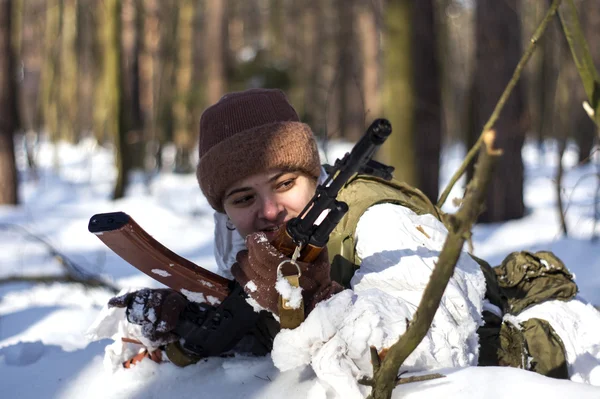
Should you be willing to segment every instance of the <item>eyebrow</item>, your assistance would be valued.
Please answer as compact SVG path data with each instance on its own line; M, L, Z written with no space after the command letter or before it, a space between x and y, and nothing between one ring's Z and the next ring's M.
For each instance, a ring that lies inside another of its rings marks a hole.
M252 187L241 187L232 190L226 194L224 200L228 199L231 196L237 193L248 191L252 191ZM268 180L268 183L272 183L272 182L277 180L278 179L282 176L288 173L293 173L289 171L283 171L279 173L278 173L272 177Z

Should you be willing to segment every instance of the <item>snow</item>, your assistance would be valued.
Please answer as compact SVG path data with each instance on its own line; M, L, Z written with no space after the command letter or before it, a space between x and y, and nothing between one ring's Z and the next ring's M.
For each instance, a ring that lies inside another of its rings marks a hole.
M406 254L360 253L367 264L353 280L354 292L347 290L318 306L297 330L284 330L277 338L280 344L270 357L258 358L244 355L210 358L185 368L144 360L130 370L108 361L104 351L110 351L117 357L137 352L139 345L113 340L115 330L141 341L139 333L125 326L123 309L104 307L113 294L107 290L60 283L44 285L19 282L0 285L0 384L3 398L199 398L325 398L361 396L366 391L351 377L368 371L364 350L368 343L385 346L406 329L406 320L399 320L397 315L411 316L419 297L408 292L402 284L406 281L390 271L413 257L421 262L422 269L410 275L412 284L423 284L443 235L428 217L414 220L421 228L410 234L401 234ZM453 303L459 295L449 295L439 326L448 325L450 318L461 317L460 328L450 334L431 335L428 340L466 341L465 345L449 345L446 352L433 355L424 348L406 362L409 372L436 363L436 370L446 378L403 385L394 390L394 397L419 398L509 398L526 396L600 398L600 368L600 343L597 311L591 305L600 305L600 246L589 238L600 235L600 227L594 223L596 178L596 166L575 167L572 147L562 161L567 168L564 179L569 237L561 236L553 182L557 146L551 142L541 149L528 143L523 152L527 172L525 198L528 211L526 218L501 224L475 226L473 240L475 254L496 266L511 250L552 250L576 276L582 301L541 304L514 318L516 322L532 317L548 318L565 343L572 381L555 380L521 370L496 367L473 367L473 330L476 326L475 312L491 306L481 301L481 281L471 263L461 257L458 275L448 291L466 292L467 302ZM162 288L161 284L137 270L110 251L86 227L92 214L123 210L168 248L212 271L226 275L214 257L213 229L218 220L200 193L194 175L176 175L164 172L150 177L136 175L125 199L109 201L115 174L110 150L87 140L74 147L64 143L54 146L42 140L37 156L39 175L37 182L26 169L22 145L17 144L22 206L0 208L0 277L63 274L63 266L49 250L44 241L88 273L98 274L122 289L121 294L138 287ZM447 182L464 153L459 147L449 147L443 154L442 182ZM383 278L392 280L385 290L375 293ZM449 199L460 196L461 186L456 186ZM391 266L385 270L374 269L382 264ZM121 320L115 325L108 325L107 320ZM371 239L385 245L381 236ZM329 146L332 153L343 147Z
M152 269L151 272L158 275L164 277L168 277L172 275L164 270L160 269Z

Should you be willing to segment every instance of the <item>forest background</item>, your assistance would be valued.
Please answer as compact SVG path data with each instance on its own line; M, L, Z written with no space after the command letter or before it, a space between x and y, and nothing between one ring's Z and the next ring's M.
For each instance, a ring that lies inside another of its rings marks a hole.
M198 121L203 110L227 92L254 87L277 87L285 91L305 122L309 124L325 147L330 139L356 141L373 118L388 117L395 131L378 158L396 167L396 177L422 189L434 201L439 197L440 151L443 145L460 142L471 148L514 71L518 61L550 3L545 0L330 0L0 0L0 204L18 204L18 182L14 152L15 135L25 147L31 176L36 176L36 146L42 137L76 143L88 137L114 149L118 173L112 198L124 197L131 170L142 170L148 181L161 170L193 174L197 160ZM481 222L499 222L524 216L522 147L527 136L540 142L547 138L558 139L562 154L569 139L577 144L580 164L588 163L598 136L595 126L581 105L586 95L557 17L552 20L496 124L497 146L504 150L492 182ZM585 37L592 44L600 31L600 1L576 0ZM600 64L600 46L589 46L596 65ZM561 165L559 161L556 189L560 192Z

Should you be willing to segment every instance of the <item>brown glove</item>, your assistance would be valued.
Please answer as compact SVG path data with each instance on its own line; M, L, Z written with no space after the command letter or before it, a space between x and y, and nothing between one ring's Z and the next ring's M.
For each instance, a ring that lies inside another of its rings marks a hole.
M144 337L150 340L157 345L161 345L176 341L180 338L171 331L176 327L180 314L184 309L188 301L183 295L178 292L171 289L143 289L137 291L131 292L121 296L111 298L108 303L108 307L113 307L126 308L126 314L129 322L141 326Z
M246 241L247 250L243 250L238 253L236 258L237 262L232 267L231 271L235 278L244 288L245 292L261 306L274 314L278 314L278 302L279 294L275 288L277 280L277 268L280 263L288 258L271 245L263 233L254 233L247 236ZM327 250L325 247L314 262L310 263L296 261L302 273L299 281L305 306L306 315L320 302L343 290L339 284L330 280L330 267ZM286 264L287 268L294 265ZM255 284L247 284L251 281Z

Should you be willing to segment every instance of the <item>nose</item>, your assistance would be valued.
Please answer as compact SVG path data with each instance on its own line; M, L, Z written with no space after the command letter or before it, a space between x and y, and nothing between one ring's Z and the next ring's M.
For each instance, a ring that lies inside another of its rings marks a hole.
M261 204L259 211L259 216L267 220L272 221L276 221L281 211L283 211L283 206L277 200L274 196L267 196L262 199Z

